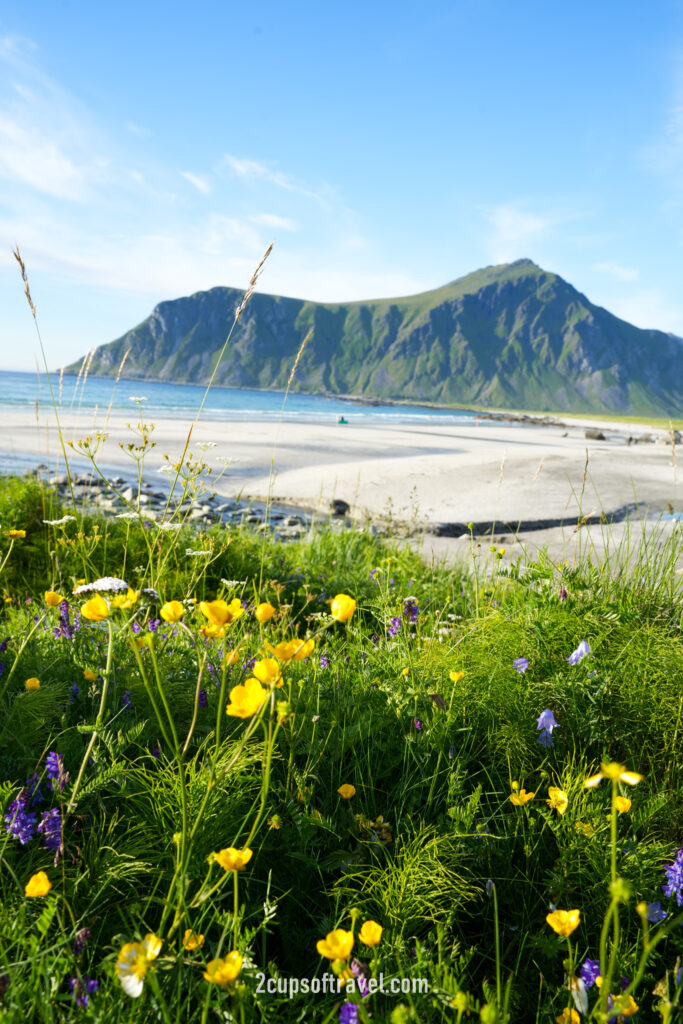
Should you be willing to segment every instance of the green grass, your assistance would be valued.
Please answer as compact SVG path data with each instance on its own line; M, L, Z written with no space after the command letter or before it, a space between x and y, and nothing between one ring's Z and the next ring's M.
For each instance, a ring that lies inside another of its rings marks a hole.
M42 779L43 800L35 814L57 807L64 818L64 850L56 859L39 834L24 845L3 826L0 842L0 1021L337 1021L344 995L259 992L259 973L282 980L320 977L330 967L315 945L336 928L356 931L354 951L374 978L427 979L428 993L374 994L359 1004L360 1021L460 1021L469 1006L474 1020L554 1021L570 1003L562 960L598 959L604 916L610 915L603 952L617 993L622 974L634 981L640 1020L676 1020L681 991L672 973L683 946L675 899L663 896L664 868L683 844L683 664L680 532L598 564L556 565L546 557L504 570L493 552L481 557L476 577L465 567L428 567L409 551L359 530L321 532L286 546L241 528L161 533L133 522L83 516L56 528L42 523L65 512L37 482L0 480L1 620L0 790L4 814L34 772ZM156 586L160 601L143 600L96 623L82 618L72 637L53 635L61 612L43 599L49 588L68 598L71 624L84 602L71 594L77 580L119 575L133 587ZM284 638L314 636L315 654L282 667L284 681L252 717L226 716L230 691L252 674L247 662ZM138 999L126 995L114 968L122 946L150 933L163 940ZM639 785L614 784L633 803L628 813L613 813L609 780L590 790L583 783L604 762L619 762L645 776ZM199 601L243 599L248 607L220 639L203 639ZM223 987L203 980L207 962L236 948L244 959L237 981ZM551 905L582 912L569 946L545 922ZM254 855L237 875L206 861L214 851L249 846ZM61 793L46 787L46 756L57 751L71 779ZM660 900L669 917L645 933L635 904ZM338 592L353 595L358 607L347 623L331 620L329 600ZM100 982L85 1011L75 1003L68 980L87 976ZM169 600L184 601L184 625L151 625ZM539 746L537 717L547 708L555 715L554 746ZM41 870L53 885L47 896L27 898L23 886ZM378 947L363 947L357 933L367 919L384 927ZM546 806L550 785L564 790L569 804L563 816ZM269 623L258 623L253 606L268 599L278 610ZM181 939L188 928L206 936L201 949L184 950ZM512 805L513 782L536 796L522 808ZM592 654L573 666L567 660L583 639ZM611 880L622 879L616 931ZM91 935L80 952L74 952L75 935L85 927ZM228 671L222 654L237 647L241 654ZM8 540L7 529L26 529L26 539ZM420 607L415 622L406 611L409 596ZM210 556L187 558L187 547L212 551ZM356 787L351 800L337 794L342 783ZM522 675L512 665L523 656L530 664ZM31 676L41 680L38 691L24 688ZM587 994L599 1020L595 986ZM612 866L611 816L617 823Z

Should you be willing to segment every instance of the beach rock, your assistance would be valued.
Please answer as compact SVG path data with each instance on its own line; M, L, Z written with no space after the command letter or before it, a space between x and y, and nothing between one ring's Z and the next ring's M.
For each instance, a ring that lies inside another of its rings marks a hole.
M597 428L588 427L590 428L586 428L584 433L585 439L592 440L601 441L605 441L606 438L603 432Z
M65 474L61 474L50 477L48 481L49 485L54 486L67 486L69 481L69 477Z
M650 433L644 433L639 437L635 439L635 443L640 444L653 443L654 439Z
M330 509L333 516L346 516L350 510L350 506L349 503L341 499L333 499L330 503Z
M129 502L134 501L135 493L132 487L128 486L123 490L121 491L120 496L124 501Z

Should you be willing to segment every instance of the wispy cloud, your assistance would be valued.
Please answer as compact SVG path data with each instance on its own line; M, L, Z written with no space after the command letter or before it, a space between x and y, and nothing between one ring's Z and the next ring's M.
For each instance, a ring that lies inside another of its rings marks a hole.
M626 282L635 281L639 276L639 270L627 267L612 261L606 261L594 265L593 269L607 274L619 280Z
M556 216L533 213L520 204L514 203L498 204L489 212L488 219L493 231L488 243L495 262L508 262L519 258L531 256L534 248L539 242L545 239L559 220Z
M218 168L227 168L240 178L246 181L258 181L267 183L287 191L297 193L308 197L326 206L330 203L332 197L330 188L315 190L298 182L289 176L261 162L244 158L239 158L230 154L224 154Z
M180 172L183 177L200 192L207 195L211 190L211 184L206 178L189 172Z
M288 217L266 213L261 213L250 218L253 223L262 225L277 231L287 231L291 232L297 230L297 225L295 221Z

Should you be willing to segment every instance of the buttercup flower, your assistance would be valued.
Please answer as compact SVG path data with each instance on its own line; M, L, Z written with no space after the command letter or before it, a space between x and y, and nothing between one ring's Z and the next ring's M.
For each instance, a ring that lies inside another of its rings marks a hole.
M350 799L356 794L356 790L354 786L350 784L344 784L339 787L337 791L343 799Z
M274 646L268 643L265 644L266 648L280 661L285 662L293 660L298 661L303 660L309 656L314 649L315 641L311 638L305 641L297 638L287 641L282 641Z
M581 640L578 646L566 660L571 665L577 665L584 657L592 655L587 641Z
M557 787L549 787L548 791L549 797L546 802L549 807L558 811L558 813L562 815L565 813L568 806L568 798L566 793Z
M126 594L119 594L114 597L111 602L111 607L124 610L132 608L137 602L139 598L139 591L128 589Z
M161 939L149 932L142 942L127 943L120 950L116 964L116 971L125 993L132 998L137 998L142 994L144 979L151 962L157 958L161 949L162 943Z
M332 960L347 960L353 948L354 942L354 937L353 932L340 929L336 929L327 934L325 939L318 941L316 945L317 950L320 955Z
M109 606L103 597L98 592L94 596L84 603L81 608L81 615L86 618L92 621L101 621L107 618L110 612Z
M331 616L338 621L348 621L354 613L356 606L356 600L345 594L338 594L331 601Z
M192 929L187 929L184 934L183 939L183 948L189 951L193 951L203 946L205 939L204 935L195 933Z
M252 670L255 677L261 682L265 684L277 684L282 685L280 668L278 661L274 658L265 658L254 663Z
M277 610L268 602L262 602L256 607L254 614L258 621L262 624L270 620Z
M229 694L230 702L226 707L226 712L229 716L243 718L250 717L258 711L268 696L268 691L264 689L258 679L252 677L246 680L245 684L233 687Z
M463 679L465 674L464 671L449 671L449 677L453 683L458 683L462 679Z
M241 602L238 598L234 598L229 604L220 599L209 602L200 602L200 610L211 625L221 627L231 623L244 614L244 608Z
M170 623L175 623L179 621L183 618L185 611L183 604L179 601L173 600L175 601L166 602L161 608L159 612L161 618Z
M97 678L97 673L91 670L86 668L83 673L84 679L89 682L94 682Z
M546 915L546 921L557 934L566 937L572 934L575 929L580 925L580 912L577 908L569 911L557 910Z
M252 857L253 851L248 848L241 850L234 848L226 848L212 855L212 859L227 871L238 871L245 867Z
M24 539L26 536L26 531L21 529L11 529L6 532L6 535L11 539Z
M46 603L49 607L55 607L59 605L64 599L61 595L54 591L51 590L44 593L44 599Z
M581 1019L576 1009L565 1007L560 1015L556 1017L557 1024L580 1024Z
M517 782L513 782L512 785L513 792L508 799L512 802L514 806L523 806L535 797L535 791L529 793L523 788L520 790Z
M645 777L637 773L627 771L624 765L614 762L606 764L602 762L601 767L601 772L585 780L584 786L588 788L592 788L598 785L603 778L620 781L632 786L637 784Z
M371 947L378 945L381 940L383 929L379 924L371 920L364 922L361 928L358 936L360 941L365 945Z
M217 958L209 961L203 977L209 982L223 986L227 985L236 980L240 972L242 964L242 958L240 954L237 950L233 950L224 958Z
M240 659L241 655L239 649L235 649L233 650L227 651L224 658L224 662L227 667L229 667L238 663Z
M52 887L52 884L44 871L39 871L33 875L25 886L25 895L30 898L41 897L46 896Z
M25 680L25 689L28 691L34 691L40 689L40 680L36 677L32 677Z
M616 808L619 813L627 813L630 809L632 805L632 801L628 798L619 795L615 797L614 803Z

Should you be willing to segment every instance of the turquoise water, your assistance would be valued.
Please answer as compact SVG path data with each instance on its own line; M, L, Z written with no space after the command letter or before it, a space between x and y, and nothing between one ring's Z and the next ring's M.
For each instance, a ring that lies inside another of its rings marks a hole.
M369 405L328 397L290 393L283 409L284 393L246 389L212 388L208 393L202 414L202 419L241 420L252 418L320 422L336 422L341 415L350 423L394 422L415 424L432 422L462 424L474 422L475 413L471 411L385 404ZM62 411L106 411L112 402L112 413L135 414L137 407L130 396L143 396L148 399L144 404L145 415L181 417L192 419L200 406L205 390L202 386L122 380L116 386L115 379L88 377L85 384L74 376L64 376L60 386L59 374L51 374L51 380L56 402ZM35 409L36 400L43 411L52 405L46 374L0 371L0 407L9 411L13 408Z

